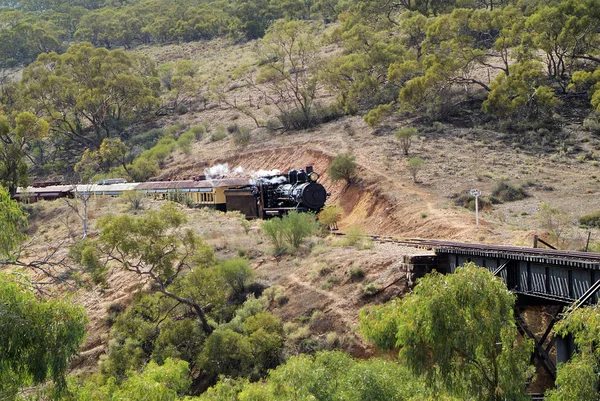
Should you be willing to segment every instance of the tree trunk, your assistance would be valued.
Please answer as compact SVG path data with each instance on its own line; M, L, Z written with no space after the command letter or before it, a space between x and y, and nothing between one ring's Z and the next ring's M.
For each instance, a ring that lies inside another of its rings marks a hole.
M164 283L160 283L160 292L167 296L187 305L191 307L197 315L201 323L203 329L206 334L209 335L214 331L214 328L208 324L205 313L202 309L202 307L195 302L189 299L181 297L177 295L166 290L164 286Z

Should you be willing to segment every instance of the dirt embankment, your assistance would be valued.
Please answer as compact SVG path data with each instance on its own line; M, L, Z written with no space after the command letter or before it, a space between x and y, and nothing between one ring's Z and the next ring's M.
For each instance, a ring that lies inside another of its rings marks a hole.
M257 171L263 169L277 169L283 172L310 165L321 175L319 180L331 194L327 203L341 206L344 211L340 225L342 230L350 226L359 226L366 233L407 237L428 237L464 240L476 239L471 218L451 210L437 210L435 205L440 199L418 187L391 178L362 165L358 166L356 177L350 185L343 181L332 182L327 173L327 169L333 157L331 153L307 145L279 147L263 150L252 150L210 160L189 160L184 163L174 165L161 175L159 179L186 179L203 174L207 167L219 164L228 164L231 169L240 166L246 171Z

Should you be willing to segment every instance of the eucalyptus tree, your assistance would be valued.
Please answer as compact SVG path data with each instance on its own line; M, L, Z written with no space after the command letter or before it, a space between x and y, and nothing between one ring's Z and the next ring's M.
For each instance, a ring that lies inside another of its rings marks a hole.
M29 98L36 111L49 119L54 136L66 139L64 146L73 145L77 148L91 147L98 148L104 139L120 133L120 125L142 118L158 106L158 90L160 86L154 64L147 58L130 54L121 50L109 50L102 48L95 48L89 43L82 42L72 45L65 54L45 53L23 71L24 94Z
M319 48L317 39L318 31L315 25L309 22L280 20L274 23L268 30L260 45L260 56L264 60L264 64L260 69L256 82L266 89L256 86L279 110L282 122L286 128L298 129L311 127L315 122L317 92L319 88L319 82L316 67L319 57Z
M168 297L188 306L198 318L204 332L209 335L215 329L209 323L207 314L214 299L224 294L223 288L215 283L209 270L195 267L212 260L213 250L205 245L191 229L182 229L186 219L184 214L176 209L174 204L168 203L158 211L149 211L144 215L137 217L126 215L119 216L111 214L102 217L97 223L101 233L97 239L89 242L83 250L88 257L82 261L93 268L112 262L121 269L130 271L151 282L158 291ZM171 285L183 283L179 279L186 273L186 283L195 282L199 285Z
M37 118L32 112L23 112L10 116L0 114L0 183L8 188L11 195L15 194L18 186L28 186L28 171L29 167L26 158L31 155L32 145L47 136L49 131L49 124L43 119Z
M0 260L6 260L11 261L16 259L15 253L19 248L21 244L26 238L23 232L28 224L26 215L17 203L11 199L9 192L0 186L0 224L3 228L0 231Z

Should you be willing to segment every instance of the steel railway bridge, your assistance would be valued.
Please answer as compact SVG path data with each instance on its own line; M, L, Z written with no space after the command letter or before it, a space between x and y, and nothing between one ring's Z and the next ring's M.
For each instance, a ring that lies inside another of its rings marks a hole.
M555 323L562 318L582 306L598 303L600 292L600 254L587 252L565 251L550 249L489 245L430 240L406 240L404 244L430 248L435 251L435 266L429 266L443 273L452 273L466 262L472 262L487 269L503 279L509 289L517 295L516 320L518 328L522 335L531 338L535 343L535 350L531 360L536 366L545 369L554 381L556 377L556 363L568 360L574 349L572 339L550 335ZM541 336L536 336L521 314L523 308L538 305L546 305L551 312L547 321L547 325ZM552 352L556 352L556 358L551 357Z

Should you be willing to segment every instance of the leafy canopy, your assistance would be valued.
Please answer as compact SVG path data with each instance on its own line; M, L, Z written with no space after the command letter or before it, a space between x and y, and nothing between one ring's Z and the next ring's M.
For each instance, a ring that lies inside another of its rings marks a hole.
M179 282L184 272L192 271L190 277L195 277L201 281L206 278L202 269L193 269L197 265L212 264L213 253L192 230L182 228L187 218L173 203L167 203L158 211L149 211L144 215L137 217L129 215L105 215L98 222L101 233L97 240L90 242L90 246L95 246L97 258L91 258L85 261L90 265L97 265L100 258L104 258L104 263L113 262L123 269L133 272L155 284L159 292L191 307L201 322L204 331L209 334L213 329L207 320L203 302L210 304L210 297L202 291L185 292L186 286L178 287L174 290L168 287L175 282ZM193 294L199 294L198 298Z
M1 228L0 233L0 260L4 259L13 260L15 256L14 253L19 247L22 242L26 237L22 230L27 227L27 221L26 214L21 208L18 203L12 200L9 193L5 189L0 186L0 224Z
M296 211L292 211L281 218L275 218L262 222L262 228L265 234L274 246L275 252L279 252L288 247L293 251L297 250L308 237L315 234L318 228L318 224L315 220L314 215L309 213L301 213Z
M31 154L32 148L34 143L46 137L49 131L49 125L45 120L37 118L32 112L22 112L10 117L0 113L0 184L6 186L11 194L15 194L18 186L27 186L29 182L28 177L29 166L25 157Z
M379 346L388 349L399 347L399 359L417 375L424 375L431 386L445 390L457 397L483 400L526 399L524 385L529 372L530 343L517 340L517 332L513 315L515 296L509 292L503 282L488 271L470 264L457 269L454 274L443 275L436 273L429 274L419 281L412 294L399 301L393 301L385 305L361 311L361 329L365 336Z
M600 396L598 392L600 365L600 349L598 345L600 337L600 315L597 305L578 309L556 325L555 331L557 335L564 337L571 334L577 348L576 352L569 361L558 365L556 384L557 388L547 394L547 399L551 401L564 401L568 400L577 401L587 400L592 401L599 400Z
M0 392L2 399L13 400L20 387L42 383L49 378L53 380L59 393L65 389L68 363L71 357L75 355L84 338L86 319L84 308L66 300L39 300L31 287L25 283L17 281L7 274L0 273Z
M336 156L332 159L327 171L332 181L337 181L343 179L350 185L352 178L356 173L357 165L355 156L349 153L344 153Z
M428 399L451 400L446 394L438 392L434 399L432 392L426 389L424 381L414 377L409 370L399 364L374 358L367 360L356 360L344 352L319 352L314 355L304 354L292 357L284 364L271 371L264 381L253 383L241 380L236 381L222 380L199 397L199 401L236 400L258 400L275 401L298 400L318 400L329 401L338 400L349 401L358 400L381 401L420 400Z
M23 73L24 92L51 121L54 132L63 137L65 144L73 144L77 147L99 147L103 140L118 133L119 123L138 119L158 106L158 95L159 83L154 65L148 58L138 56L119 50L108 50L104 48L95 48L89 43L83 42L72 45L65 54L45 53L39 56L37 60L26 68Z

